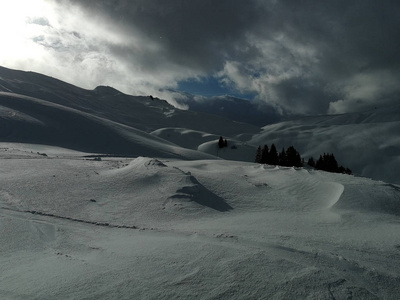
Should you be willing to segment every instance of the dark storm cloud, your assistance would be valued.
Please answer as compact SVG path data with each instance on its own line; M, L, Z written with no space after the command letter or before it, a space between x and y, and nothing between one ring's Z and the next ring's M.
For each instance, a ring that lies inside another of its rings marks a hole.
M395 101L399 96L400 64L398 53L400 46L400 8L396 1L350 1L272 0L268 1L256 0L195 0L191 1L177 0L62 0L59 14L76 13L76 8L83 12L80 22L85 22L85 31L77 26L67 29L79 34L79 40L69 36L67 45L77 43L74 61L81 61L91 68L93 74L102 74L112 82L123 81L126 86L133 86L139 92L171 87L176 88L179 81L214 76L223 84L239 92L256 94L256 100L267 102L283 113L307 114L358 110ZM94 66L99 61L101 66Z
M246 41L262 50L264 54L254 58L249 56L247 63L243 61L238 63L248 69L247 75L253 79L246 83L258 83L254 88L259 91L261 96L288 110L296 109L292 112L308 112L325 113L328 106L332 112L365 108L376 104L376 100L382 103L398 98L399 88L396 83L400 78L400 61L397 53L400 48L400 31L399 4L392 1L279 1L273 6L265 7L269 11L268 18L253 33L253 38ZM254 77L251 73L260 68L260 76ZM336 103L335 100L344 100ZM229 79L229 69L227 73Z
M193 1L176 0L168 1L159 0L151 1L144 0L134 1L115 0L105 1L75 1L70 2L80 5L89 11L105 16L108 20L118 24L121 29L133 35L139 35L143 38L156 42L163 50L164 59L206 72L222 67L224 59L234 51L238 41L242 40L247 32L258 23L262 15L257 9L254 1L243 1L227 0L215 1L211 0Z

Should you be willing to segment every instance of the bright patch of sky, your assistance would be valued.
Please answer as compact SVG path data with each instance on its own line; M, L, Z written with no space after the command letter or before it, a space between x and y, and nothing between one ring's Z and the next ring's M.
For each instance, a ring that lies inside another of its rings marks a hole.
M222 96L227 95L244 99L251 100L255 97L256 93L243 93L230 87L225 84L219 79L213 76L196 79L190 79L178 82L177 90L192 94L201 96L208 97Z

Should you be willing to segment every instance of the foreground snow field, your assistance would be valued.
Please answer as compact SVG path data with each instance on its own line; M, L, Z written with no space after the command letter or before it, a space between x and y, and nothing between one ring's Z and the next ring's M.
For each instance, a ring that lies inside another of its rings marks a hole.
M304 169L287 168L223 160L203 160L185 161L180 159L104 157L100 160L88 154L49 146L2 143L0 147L1 180L0 193L0 294L2 299L169 299L173 298L194 299L283 299L309 298L314 299L397 299L400 295L400 186L368 179Z

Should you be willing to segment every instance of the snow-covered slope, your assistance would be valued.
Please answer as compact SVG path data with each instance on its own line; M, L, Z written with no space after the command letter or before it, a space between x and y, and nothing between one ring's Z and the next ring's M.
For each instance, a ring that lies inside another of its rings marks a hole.
M12 142L51 145L82 151L105 154L132 156L149 155L157 157L182 157L190 159L208 158L212 157L191 150L185 149L137 129L70 108L38 99L11 93L0 92L0 124L1 128L0 137L0 142Z
M254 157L255 157L254 153L256 152L256 147L245 143L238 140L228 139L227 141L228 147L219 148L218 143L218 139L217 139L213 141L206 142L198 146L198 150L205 153L225 159L230 160L243 161L250 162L254 161Z
M100 161L86 158L71 152L64 154L57 148L46 147L47 153L58 153L57 157L38 155L29 151L29 145L20 148L18 144L3 144L0 154L1 171L0 176L0 265L0 294L2 299L117 299L170 299L174 298L227 299L293 298L344 299L350 297L356 299L396 299L400 293L400 226L398 220L400 213L400 187L352 176L223 160L201 160L197 161L163 160L145 157L131 158L104 158Z
M311 117L265 126L261 134L257 134L248 142L255 145L274 144L279 148L293 145L301 154L306 159L312 156L316 159L325 152L334 154L340 164L350 168L355 174L399 184L400 180L400 137L399 133L400 127L400 105L395 106L378 108L368 112L338 115Z
M177 127L232 137L244 133L256 133L260 131L259 127L243 123L235 122L227 119L204 113L180 110L162 100L148 96L132 96L124 94L110 87L100 86L93 90L85 90L50 77L32 72L24 72L0 67L0 91L11 92L44 100L82 111L147 132L151 132L163 128Z
M196 149L202 144L206 142L214 141L216 146L218 144L218 140L220 136L217 135L185 128L162 128L152 132L151 134L172 142L183 147L191 149Z
M257 148L239 140L227 138L228 146L229 147L219 148L218 143L220 136L215 135L183 128L164 128L152 132L152 134L175 143L176 144L186 148L198 150L204 153L207 153L214 156L229 160L244 161L250 162L254 161L254 154Z

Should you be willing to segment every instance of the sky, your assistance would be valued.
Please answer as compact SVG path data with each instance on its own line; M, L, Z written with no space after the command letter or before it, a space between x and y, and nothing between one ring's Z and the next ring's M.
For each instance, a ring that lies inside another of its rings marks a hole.
M92 89L99 85L108 85L133 95L153 95L176 103L189 92L198 96L203 100L215 96L230 95L266 104L278 114L298 114L303 115L352 112L398 103L400 92L400 4L394 0L377 1L369 0L328 0L324 1L304 0L168 0L0 0L0 35L2 39L0 50L0 66L37 72L52 76L84 88Z

